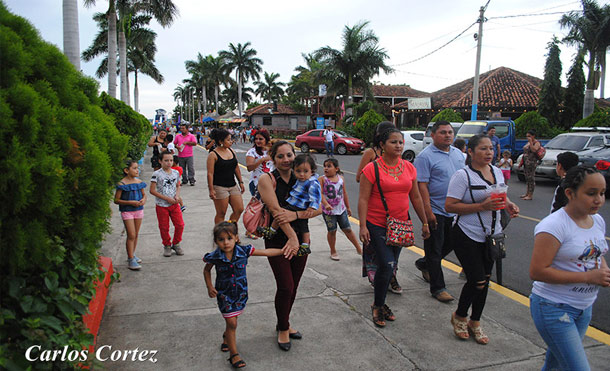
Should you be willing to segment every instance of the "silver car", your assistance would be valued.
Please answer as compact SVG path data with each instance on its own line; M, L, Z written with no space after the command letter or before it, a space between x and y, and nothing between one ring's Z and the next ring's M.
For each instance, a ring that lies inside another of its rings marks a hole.
M543 159L537 167L535 172L536 176L551 179L557 179L556 167L557 163L557 155L566 151L575 152L596 147L603 147L606 142L610 144L610 133L589 132L562 133L554 138L545 145L546 153ZM519 180L525 181L524 169L519 167L523 157L521 154L513 166L513 170L518 176Z

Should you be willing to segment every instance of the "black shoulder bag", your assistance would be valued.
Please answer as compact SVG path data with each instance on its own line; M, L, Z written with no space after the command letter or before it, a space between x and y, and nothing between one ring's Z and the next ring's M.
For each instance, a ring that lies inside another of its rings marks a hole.
M479 212L477 214L480 224L485 234L485 259L489 262L493 262L506 257L506 247L505 243L506 235L503 233L494 233L496 224L498 211L494 209L492 216L492 220L491 233L488 235ZM464 169L467 175L469 192L473 203L475 203L474 197L473 197L471 181L468 171ZM492 173L495 181L495 175L492 168Z

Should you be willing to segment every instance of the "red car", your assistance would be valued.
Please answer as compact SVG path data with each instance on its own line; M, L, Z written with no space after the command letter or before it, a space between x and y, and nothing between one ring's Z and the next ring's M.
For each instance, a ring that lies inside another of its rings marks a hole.
M300 148L301 152L306 153L311 150L315 150L319 152L325 152L325 139L323 135L324 130L316 129L304 133L296 137L295 146ZM334 130L334 148L336 153L343 155L349 152L358 154L365 149L365 144L362 140L352 137L341 131Z

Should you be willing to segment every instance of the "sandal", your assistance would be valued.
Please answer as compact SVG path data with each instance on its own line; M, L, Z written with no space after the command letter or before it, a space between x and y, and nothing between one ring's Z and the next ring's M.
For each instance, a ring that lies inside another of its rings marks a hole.
M386 320L391 321L395 321L396 317L395 316L391 310L387 305L388 304L384 304L381 308L382 313L385 319Z
M466 340L470 337L469 336L467 321L458 320L456 317L455 312L453 312L451 318L451 323L453 326L454 332L457 337L461 340Z
M225 335L223 332L223 341L220 348L222 352L228 352L229 350L228 344L227 344L225 339Z
M485 345L489 343L489 337L483 333L481 326L478 326L474 327L469 324L467 325L468 331L472 336L474 336L475 341L479 344Z
M246 366L246 363L242 360L241 359L233 363L233 362L230 361L235 357L240 355L237 353L233 354L232 354L228 360L233 368L242 368Z
M390 291L395 294L401 294L402 292L402 288L399 283L398 283L395 275L393 275L390 281Z
M372 316L373 322L376 326L381 328L386 326L385 319L384 321L383 307L378 307L373 305L371 306L372 312ZM377 317L375 314L375 310L377 310Z

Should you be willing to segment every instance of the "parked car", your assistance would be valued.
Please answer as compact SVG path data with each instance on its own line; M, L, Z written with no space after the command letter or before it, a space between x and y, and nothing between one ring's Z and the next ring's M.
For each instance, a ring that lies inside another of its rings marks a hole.
M455 138L461 138L468 142L469 137L489 131L493 126L496 130L496 135L500 140L501 153L507 150L509 150L514 160L518 155L522 153L522 149L526 142L526 140L517 139L516 134L515 125L513 121L509 119L499 119L497 120L490 120L468 121L464 122L457 133ZM548 140L540 140L541 144L544 145Z
M430 122L427 127L425 132L423 141L422 146L422 150L427 146L432 143L431 133L431 129L435 122ZM451 126L453 127L454 133L457 133L460 128L463 124L459 122L450 122Z
M556 173L557 155L565 151L576 152L587 149L603 147L606 141L610 143L610 133L594 132L573 132L571 133L564 133L557 136L544 145L546 152L545 156L537 167L535 172L536 176L551 179L557 179L558 177ZM517 173L519 180L525 181L524 170L518 167L522 160L523 155L520 155L513 165L513 171Z
M411 162L415 159L416 155L424 148L422 147L424 136L425 131L402 131L403 136L404 140L404 148L402 158Z
M315 150L319 152L325 152L325 139L323 135L324 130L314 129L297 136L295 142L295 146L300 148L301 152L307 153L311 150ZM333 139L335 151L337 153L343 155L349 152L357 154L364 150L365 144L362 140L350 136L342 131L334 130L334 135Z
M580 164L592 166L599 170L604 177L606 181L606 198L610 198L610 142L603 147L595 148L587 150L576 152L579 156Z

